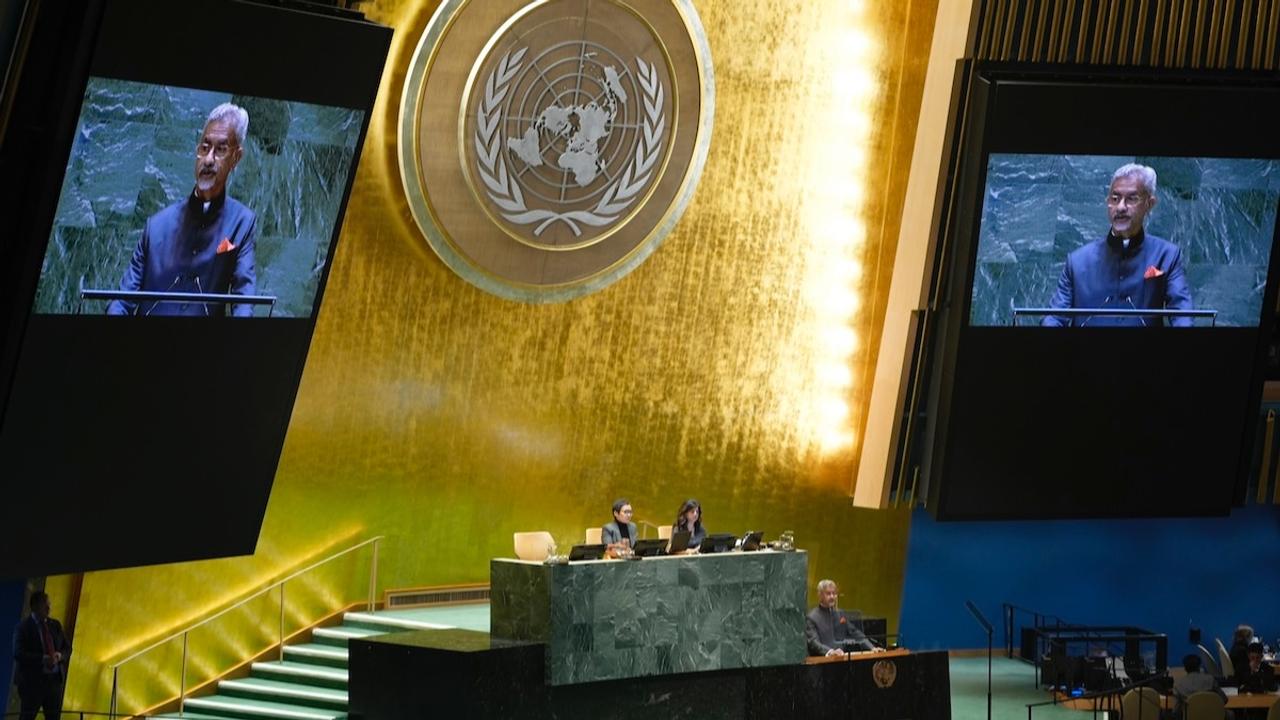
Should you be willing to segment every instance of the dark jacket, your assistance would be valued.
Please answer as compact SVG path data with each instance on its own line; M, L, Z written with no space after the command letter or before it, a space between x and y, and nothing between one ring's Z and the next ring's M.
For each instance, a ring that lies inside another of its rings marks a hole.
M53 649L63 655L61 663L51 667L46 666L44 660L46 653L40 623L34 615L30 615L15 626L13 641L13 655L15 662L15 685L21 688L49 681L61 683L65 680L71 649L71 645L58 621L52 618L46 619Z
M256 239L256 216L247 207L224 194L211 201L207 212L200 198L193 194L149 217L120 284L121 291L145 291L256 295L255 247ZM222 304L167 302L145 302L138 304L113 300L106 311L111 315L224 315L226 310ZM231 305L231 315L252 316L252 305Z
M863 633L859 617L856 613L851 615L842 610L824 608L820 606L811 610L806 619L806 638L809 656L822 656L836 647L847 651L872 650L876 647Z
M688 548L697 548L707 536L707 532L700 522L696 523L691 531L691 535L688 544ZM672 526L673 533L687 530L680 524L678 523Z
M1050 306L1056 308L1159 309L1194 310L1185 272L1184 261L1179 247L1155 235L1141 234L1130 240L1129 248L1124 248L1118 239L1110 237L1092 242L1071 252L1067 258ZM1158 317L1083 316L1074 318L1047 315L1041 323L1046 326L1083 325L1091 327L1110 326L1160 326L1165 323ZM1167 325L1192 326L1192 318L1169 318Z

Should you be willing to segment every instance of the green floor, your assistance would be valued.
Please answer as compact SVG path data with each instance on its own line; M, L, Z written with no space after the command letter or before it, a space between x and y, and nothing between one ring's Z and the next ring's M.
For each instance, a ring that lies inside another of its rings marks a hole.
M459 628L485 632L489 632L489 603L448 606L446 607L382 611L379 615L447 625Z
M1021 661L998 657L992 662L992 720L1026 720L1028 716L1027 705L1051 699L1045 691L1036 689L1034 685L1034 667ZM953 658L949 661L953 720L985 720L987 696L987 658ZM1034 708L1030 720L1092 720L1093 713L1052 706Z

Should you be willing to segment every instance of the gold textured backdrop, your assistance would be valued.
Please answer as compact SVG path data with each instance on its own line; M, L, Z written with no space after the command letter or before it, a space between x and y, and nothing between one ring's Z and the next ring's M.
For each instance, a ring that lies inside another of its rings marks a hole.
M511 553L513 531L547 529L563 542L580 542L584 528L607 521L614 497L629 496L638 519L668 524L685 496L701 499L710 531L791 530L811 553L811 579L829 575L842 583L845 605L897 622L908 524L906 511L854 510L849 496L881 317L937 0L866 4L849 0L701 0L696 3L713 51L717 101L711 149L703 179L685 216L659 250L632 274L599 293L565 304L534 306L500 300L465 283L433 256L410 218L396 170L395 121L406 64L435 3L377 0L361 5L369 17L397 30L255 556L87 574L82 587L67 708L103 709L110 689L109 663L328 552L373 535L386 535L379 564L383 588L487 581L488 560ZM279 614L268 602L257 613L235 618L219 639L191 647L199 681L270 638ZM360 598L361 566L311 582L290 620L316 616L337 601ZM162 682L138 672L123 682L124 710L137 710L174 693L178 670L169 664Z

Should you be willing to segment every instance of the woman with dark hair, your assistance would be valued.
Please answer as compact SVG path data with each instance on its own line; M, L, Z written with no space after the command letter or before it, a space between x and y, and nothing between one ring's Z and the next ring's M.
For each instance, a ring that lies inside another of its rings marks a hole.
M613 511L614 521L602 526L601 542L607 545L610 554L615 557L620 557L628 555L638 536L636 523L632 522L633 510L629 500L620 497L613 505Z
M698 547L707 534L702 522L702 512L700 504L696 499L690 498L681 505L672 528L673 533L686 531L691 533L688 548L693 549Z

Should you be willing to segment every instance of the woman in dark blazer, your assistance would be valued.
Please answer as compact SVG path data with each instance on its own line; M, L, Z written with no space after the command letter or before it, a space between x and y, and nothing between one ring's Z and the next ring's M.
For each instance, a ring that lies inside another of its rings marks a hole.
M700 504L696 499L690 498L681 505L672 528L673 533L685 531L692 533L687 547L693 549L698 547L707 534L702 522L702 512Z

